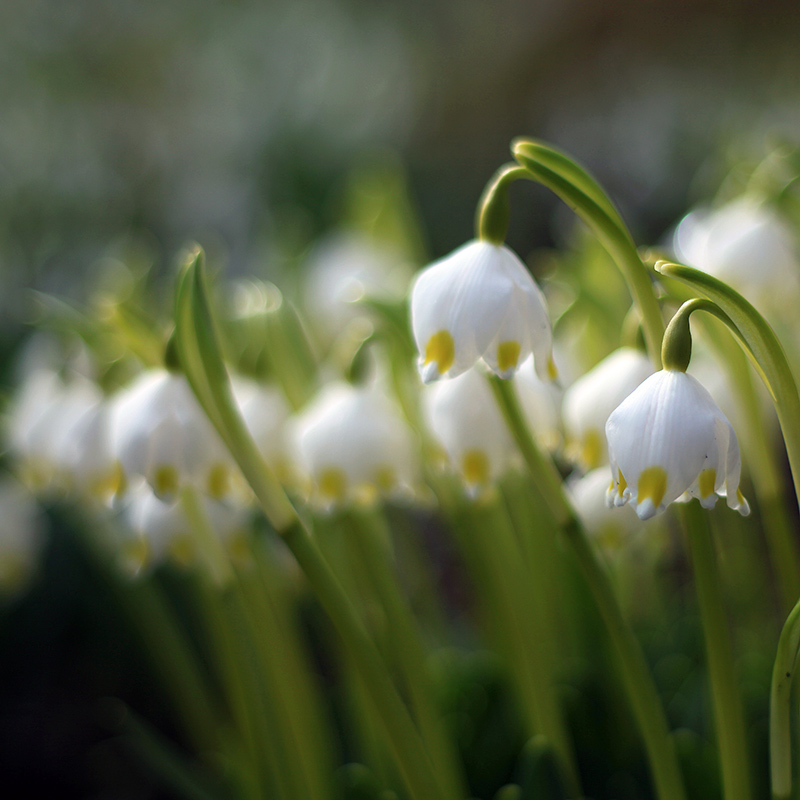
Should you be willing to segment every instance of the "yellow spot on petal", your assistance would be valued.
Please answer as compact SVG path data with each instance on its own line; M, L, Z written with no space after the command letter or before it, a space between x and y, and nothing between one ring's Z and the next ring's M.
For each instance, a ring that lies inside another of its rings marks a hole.
M333 500L342 500L345 496L347 485L347 479L343 471L334 467L323 470L318 479L319 492L325 498Z
M207 485L207 492L213 499L220 500L226 496L230 491L230 474L226 465L222 464L216 464L210 470L208 474Z
M627 482L621 470L619 470L618 491L620 497L622 497L624 492L627 487Z
M484 451L479 449L474 449L465 452L462 457L462 471L467 484L473 486L488 483L490 471L488 458Z
M547 372L548 378L552 381L556 380L558 376L558 370L551 355L548 359L547 368Z
M646 499L650 499L656 508L660 506L666 490L667 480L667 473L662 467L656 466L652 466L643 470L639 477L637 492L637 503L641 505Z
M432 362L436 363L440 374L446 373L453 364L455 356L455 350L453 338L447 330L440 330L431 337L426 345L424 364L426 365Z
M743 494L739 488L737 488L736 492L736 496L739 503L743 505L747 502Z
M600 465L603 452L603 442L597 429L591 429L585 432L582 443L581 456L583 461L588 469L594 469Z
M500 372L506 372L516 367L518 362L521 348L520 343L516 341L506 341L500 343L497 348L497 359L498 367Z
M391 467L387 465L377 467L375 474L375 483L380 490L386 492L391 490L396 485L397 481L395 470Z
M177 493L179 486L179 477L176 469L170 465L161 465L155 471L152 486L155 493L159 498L165 498L173 496Z
M701 472L698 479L698 484L701 498L705 499L713 493L716 482L716 470L712 468L708 468Z

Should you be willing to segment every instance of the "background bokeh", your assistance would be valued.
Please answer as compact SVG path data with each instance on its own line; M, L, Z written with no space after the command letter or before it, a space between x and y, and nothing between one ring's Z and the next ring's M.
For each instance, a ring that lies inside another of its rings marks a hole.
M429 257L442 255L471 236L475 202L486 180L508 157L509 140L524 133L554 142L588 166L618 202L639 243L655 243L692 203L713 193L730 164L762 157L769 141L800 138L800 7L796 2L672 0L516 0L443 2L338 0L170 0L7 1L0 4L0 330L5 376L29 314L28 287L81 299L115 257L138 258L167 273L185 241L197 238L235 274L276 275L286 251L300 252L339 220L342 186L354 168L391 159L405 170ZM66 530L48 549L38 582L0 614L0 766L10 785L59 792L62 797L157 797L158 789L107 744L114 710L102 697L125 696L159 720L158 697L141 680L136 647L116 627L116 618ZM522 253L560 241L568 220L552 197L535 186L519 186L511 233L512 244Z

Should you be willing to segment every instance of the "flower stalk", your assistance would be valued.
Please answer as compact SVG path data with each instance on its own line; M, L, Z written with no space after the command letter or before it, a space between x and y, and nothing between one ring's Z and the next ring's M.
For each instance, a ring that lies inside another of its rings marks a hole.
M561 480L553 463L542 455L528 429L512 385L492 376L490 381L500 408L536 485L549 507L554 519L561 528L573 549L581 570L604 621L624 677L624 685L644 742L657 795L662 800L684 800L685 791L674 745L662 705L639 644L621 611L608 575L588 540L581 524L565 496Z

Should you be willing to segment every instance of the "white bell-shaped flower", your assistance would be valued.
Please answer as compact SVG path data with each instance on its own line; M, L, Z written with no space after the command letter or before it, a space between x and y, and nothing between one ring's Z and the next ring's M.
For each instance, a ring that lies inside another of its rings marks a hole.
M350 500L369 501L379 494L408 490L414 485L416 473L416 449L412 433L393 402L376 386L356 387L341 381L326 386L312 403L296 419L294 429L299 461L313 485L313 497L325 507Z
M453 379L426 387L423 396L423 408L429 428L442 447L454 469L461 475L471 495L476 495L504 473L516 455L516 449L483 373L479 368L474 368Z
M441 377L457 377L482 359L498 376L509 378L532 352L537 373L543 380L555 378L555 368L552 358L552 333L544 296L527 269L517 256L506 247L475 239L423 270L415 281L410 300L413 332L420 354L419 367L422 380L427 384Z
M673 247L679 260L719 278L765 309L796 302L799 290L797 243L790 227L767 205L745 195L713 211L696 210L687 215L677 226L673 239ZM775 291L776 285L781 287L780 293Z
M594 469L607 461L605 429L607 419L617 406L653 372L651 362L641 350L624 347L613 352L575 382L565 391L563 405L563 418L570 454L585 470Z
M619 543L620 537L641 528L641 524L632 509L621 512L613 505L609 505L605 500L612 475L611 467L604 465L567 481L567 486L570 497L581 521L588 532L599 537L607 544Z
M59 448L59 461L70 485L80 491L85 497L107 503L120 491L122 478L120 467L111 445L111 405L108 400L103 399L93 403L77 416L64 435Z
M521 407L530 430L542 447L552 451L557 449L562 442L561 419L562 390L553 382L541 380L534 371L533 358L529 357L521 366L514 376L514 382Z
M52 370L35 370L24 381L10 407L7 419L8 433L12 449L20 460L21 473L32 488L42 489L48 487L69 485L72 471L77 455L76 450L85 445L72 435L75 426L89 411L102 402L102 392L93 382L80 375L71 375L68 381Z
M164 369L146 371L130 386L121 392L115 400L112 412L112 447L127 480L143 477L158 496L171 501L183 485L191 485L219 500L229 492L233 462L216 431L201 409L184 376Z
M143 484L129 494L121 516L122 536L120 555L121 562L127 571L137 575L144 567L152 567L170 559L185 565L194 562L198 556L196 540L192 533L191 525L182 502L165 502L154 493L149 486ZM239 505L222 502L200 495L200 507L210 527L232 554L241 549L241 541L246 538L250 519L245 508Z
M749 507L739 488L741 462L737 439L730 423L709 394L695 378L679 370L662 370L649 377L610 415L605 428L613 477L606 497L609 503L620 505L630 502L641 519L647 519L664 510L666 506L686 493L699 499L704 508L713 508L718 495L727 497L727 505L745 515L749 513Z
M357 302L367 297L388 301L400 302L405 296L412 271L408 263L401 254L362 234L343 232L326 237L315 247L310 257L305 280L305 303L311 325L316 328L324 327L330 336L337 336L355 316L364 316L365 308Z
M235 377L232 381L233 394L246 425L262 455L271 468L280 470L287 460L287 445L285 427L291 412L289 405L282 391L276 387L241 377Z

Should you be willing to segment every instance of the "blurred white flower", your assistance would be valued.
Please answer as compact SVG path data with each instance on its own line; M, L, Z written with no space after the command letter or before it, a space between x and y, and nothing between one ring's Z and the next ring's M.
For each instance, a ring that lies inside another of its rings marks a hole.
M6 423L10 445L20 462L20 473L32 488L42 489L54 486L69 485L81 461L81 453L91 446L91 442L73 435L76 425L89 413L103 401L102 392L94 383L79 375L73 375L67 382L55 371L39 369L32 372L25 378L9 408ZM112 465L107 465L110 471L102 476L106 480L113 472Z
M326 506L353 500L368 501L380 493L389 493L410 489L416 480L417 462L413 434L393 402L377 386L357 387L341 382L328 384L310 405L295 420L294 429L299 461L312 483L314 499Z
M633 510L621 511L606 502L606 497L612 477L611 466L605 465L590 471L584 475L568 482L568 490L579 518L588 532L601 537L606 544L615 544L614 538L631 532L640 528L641 524Z
M677 226L673 239L673 248L678 259L719 278L760 306L777 307L796 302L800 288L796 239L790 227L767 205L745 195L715 210L696 210L688 214Z
M479 368L473 368L453 379L426 387L423 393L423 407L429 428L442 447L454 468L462 477L470 493L474 495L485 489L504 473L516 456L516 449L484 375Z
M120 551L120 559L124 568L135 575L145 568L155 566L169 559L184 565L194 562L198 555L195 540L182 502L166 502L158 497L147 484L143 484L128 494L121 518L123 536ZM249 521L246 510L241 506L222 502L200 495L201 508L214 532L226 545L229 550L241 550L241 540L246 539Z
M115 398L112 411L112 448L127 480L144 478L158 496L165 500L173 500L182 486L191 485L218 500L229 493L233 462L220 438L200 407L184 376L161 369L145 371Z
M544 296L527 269L517 256L505 246L475 239L423 270L414 281L411 299L411 310L413 333L420 353L419 366L421 377L426 384L441 377L457 377L481 359L499 376L509 379L525 359L533 352L537 374L544 380L555 378L555 367L552 358L552 334Z
M518 398L530 430L542 446L550 450L556 450L562 442L561 428L561 416L562 390L552 382L541 380L534 371L533 357L529 357L521 366L514 376Z
M311 324L325 329L328 337L337 336L353 318L368 313L356 302L365 297L400 302L405 296L412 274L409 264L399 254L361 234L345 232L332 235L320 242L311 254L304 280L305 288L305 304Z
M43 521L40 509L30 492L14 478L3 476L0 480L0 506L3 516L3 523L0 527L0 593L12 594L21 590L33 574L44 542Z
M595 469L607 460L605 429L607 419L617 406L653 372L651 363L644 353L636 349L623 347L613 352L575 382L565 391L563 405L564 424L571 457L586 470Z
M641 519L647 519L662 511L685 492L698 499L705 508L713 507L718 496L726 495L729 506L744 515L749 514L749 507L739 489L741 463L737 439L730 424L710 395L696 379L681 371L662 370L649 377L611 414L606 425L610 461L613 475L607 496L609 504L622 505L630 501Z
M285 468L288 457L285 427L291 411L283 392L275 386L264 384L245 378L237 376L232 379L233 393L247 427L262 455L269 466L279 472Z

